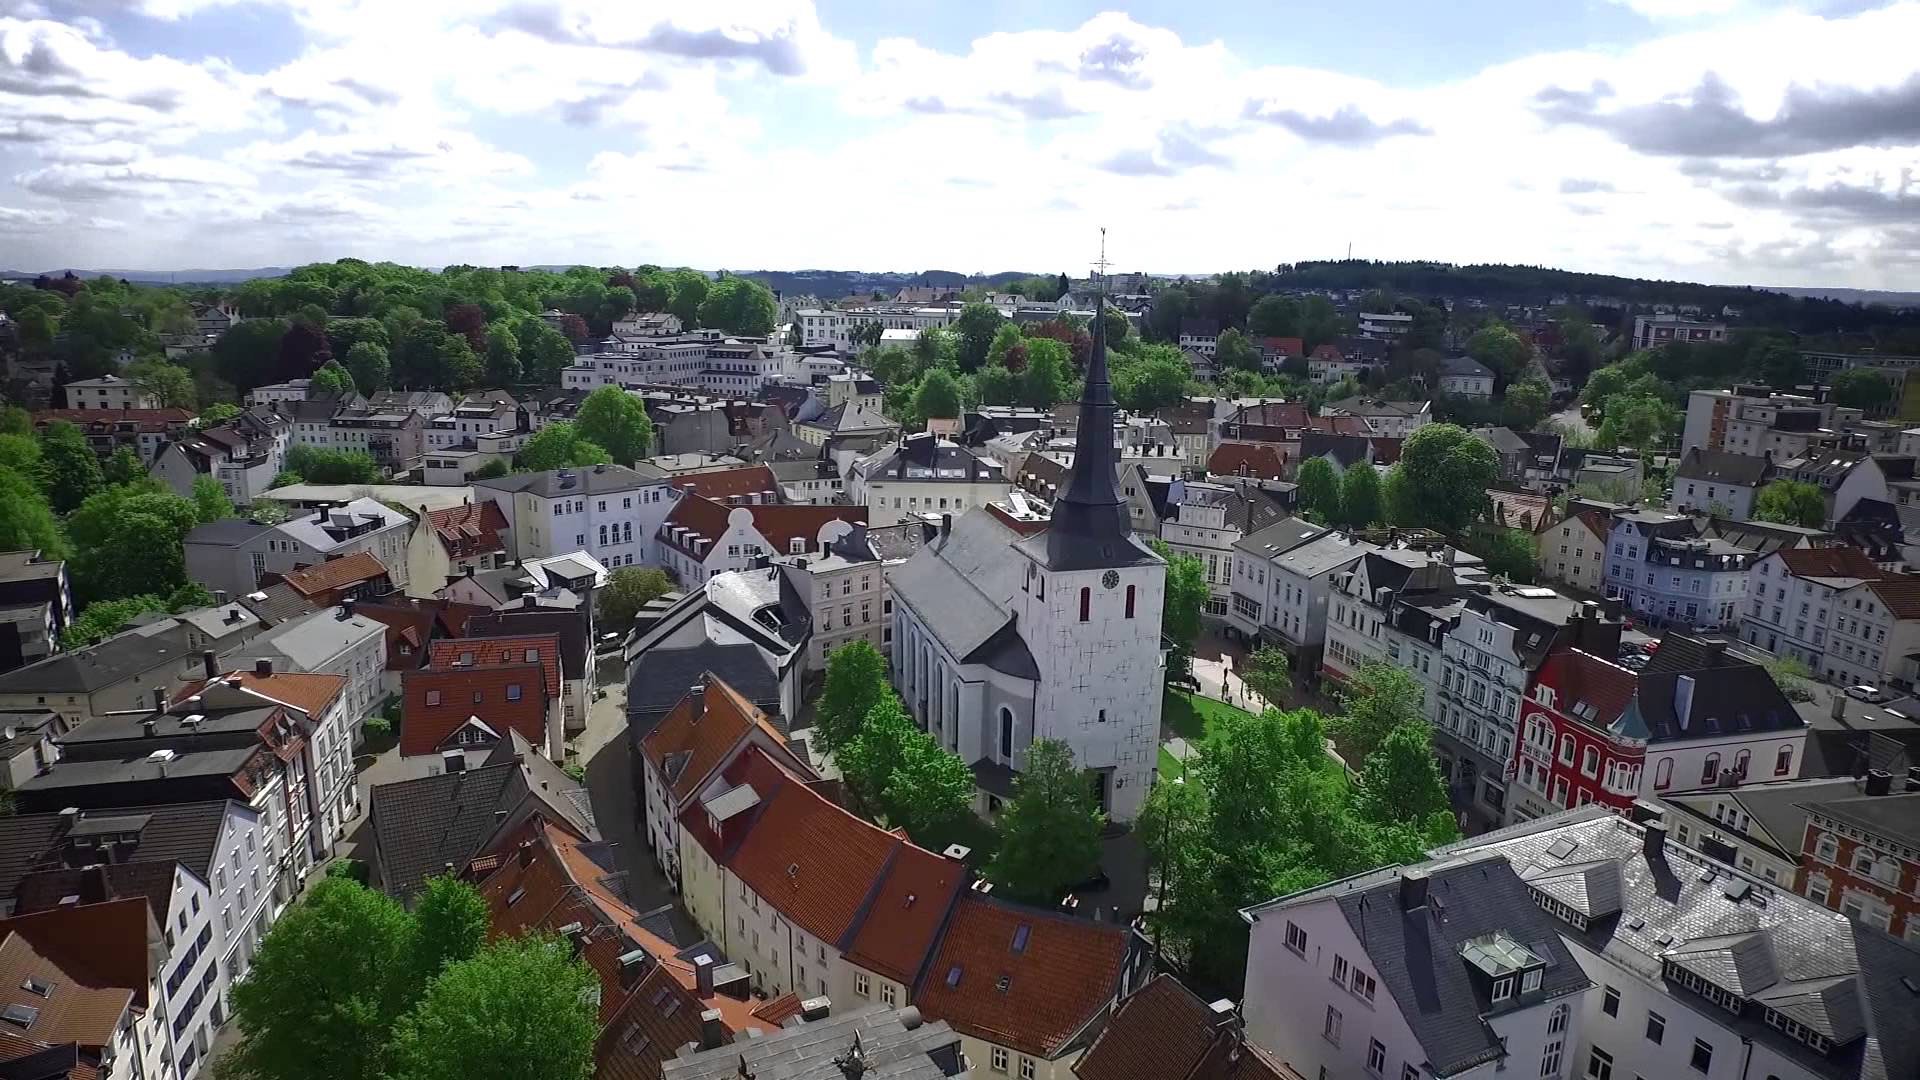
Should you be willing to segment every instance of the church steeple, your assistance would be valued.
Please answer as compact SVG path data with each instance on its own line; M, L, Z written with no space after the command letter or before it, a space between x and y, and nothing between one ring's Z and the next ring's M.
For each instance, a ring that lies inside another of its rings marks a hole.
M1139 562L1142 551L1133 538L1128 512L1117 487L1114 427L1116 409L1106 356L1104 284L1096 298L1091 352L1080 403L1074 460L1065 492L1054 504L1050 529L1047 534L1047 563L1055 569L1082 569Z

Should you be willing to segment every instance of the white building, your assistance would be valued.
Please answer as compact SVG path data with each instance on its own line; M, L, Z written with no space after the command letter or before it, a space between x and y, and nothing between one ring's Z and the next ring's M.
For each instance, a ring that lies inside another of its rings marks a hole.
M910 435L896 445L860 460L848 471L848 498L867 507L867 523L874 528L892 525L911 517L962 513L1005 498L1010 488L1004 467L952 442L929 433Z
M918 721L944 746L972 764L989 809L1006 795L1033 739L1063 740L1091 775L1100 807L1115 820L1130 821L1139 813L1156 766L1164 665L1159 634L1165 584L1165 563L1134 536L1116 481L1112 400L1102 323L1096 319L1093 351L1081 404L1074 467L1044 529L990 509L970 511L889 574L895 615L892 677Z
M1402 337L1412 329L1413 315L1400 312L1379 313L1359 312L1357 318L1357 327L1359 335L1364 338L1392 340Z
M1835 597L1833 629L1822 665L1814 671L1819 677L1841 686L1863 685L1912 691L1920 680L1920 578L1903 575L1862 582Z
M680 497L656 532L661 563L684 584L695 585L725 571L749 569L762 557L806 554L819 551L865 517L865 507L776 504L726 505L689 491L675 491Z
M346 680L342 701L349 748L360 743L361 723L384 703L383 675L386 663L385 624L353 613L350 601L340 607L321 610L279 624L227 652L220 659L223 668L233 670L253 666L261 657L272 660L276 670L294 673L336 674Z
M509 553L519 559L546 558L584 549L606 567L655 564L658 560L653 536L674 506L676 494L663 476L647 476L619 465L598 466L519 474L474 481L475 497L493 500L509 522Z
M1665 314L1635 316L1631 341L1632 350L1647 350L1670 344L1723 344L1727 339L1727 328L1724 323L1703 321Z
M1776 655L1800 660L1812 674L1833 680L1838 670L1891 670L1906 661L1887 654L1886 642L1872 643L1873 629L1880 621L1864 612L1866 602L1874 603L1876 616L1882 612L1879 600L1856 587L1886 576L1860 549L1849 547L1780 549L1755 560L1748 572L1747 599L1740 612L1740 636L1748 642ZM1862 633L1853 630L1843 651L1836 634L1841 621L1852 627L1856 619L1865 619L1866 639L1855 650ZM1841 611L1840 598L1862 601L1860 611ZM1844 660L1837 669L1829 654L1844 652Z
M1326 634L1329 596L1338 589L1338 581L1374 546L1294 517L1246 536L1235 545L1234 572L1228 622L1244 637L1275 645L1287 653L1298 677L1309 682L1318 677Z
M66 393L67 407L71 409L100 409L104 410L157 409L164 407L164 403L155 395L142 390L132 381L110 374L97 378L70 382L62 386Z
M1477 398L1489 398L1493 394L1495 382L1494 372L1469 356L1448 356L1442 361L1438 384L1442 392L1450 395Z

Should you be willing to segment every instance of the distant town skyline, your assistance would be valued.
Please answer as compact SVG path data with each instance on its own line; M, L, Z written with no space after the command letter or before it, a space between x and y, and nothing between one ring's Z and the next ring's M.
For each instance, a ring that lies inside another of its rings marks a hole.
M352 255L421 265L579 262L779 269L818 267L1086 272L1099 224L1111 228L1114 269L1198 273L1340 257L1519 263L1723 284L1911 289L1920 286L1920 23L1920 3L1774 3L1757 0L1486 0L1467 9L1371 0L1310 12L1149 0L1117 13L1082 2L883 5L872 0L755 0L694 6L582 0L395 4L361 0L131 0L108 6L64 0L0 0L0 269L285 266Z

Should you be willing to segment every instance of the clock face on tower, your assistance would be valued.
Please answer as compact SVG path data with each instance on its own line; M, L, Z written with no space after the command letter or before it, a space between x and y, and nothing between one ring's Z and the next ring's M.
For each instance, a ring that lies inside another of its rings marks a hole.
M1102 578L1102 583L1104 587L1110 590L1116 588L1120 581L1120 577L1116 570L1110 569L1105 572Z

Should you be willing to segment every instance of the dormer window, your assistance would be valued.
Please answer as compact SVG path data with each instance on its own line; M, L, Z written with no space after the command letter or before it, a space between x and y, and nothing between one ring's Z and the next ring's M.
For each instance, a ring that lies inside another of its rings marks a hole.
M1513 981L1512 977L1505 977L1494 980L1491 996L1491 1000L1496 1003L1504 1001L1512 996Z

